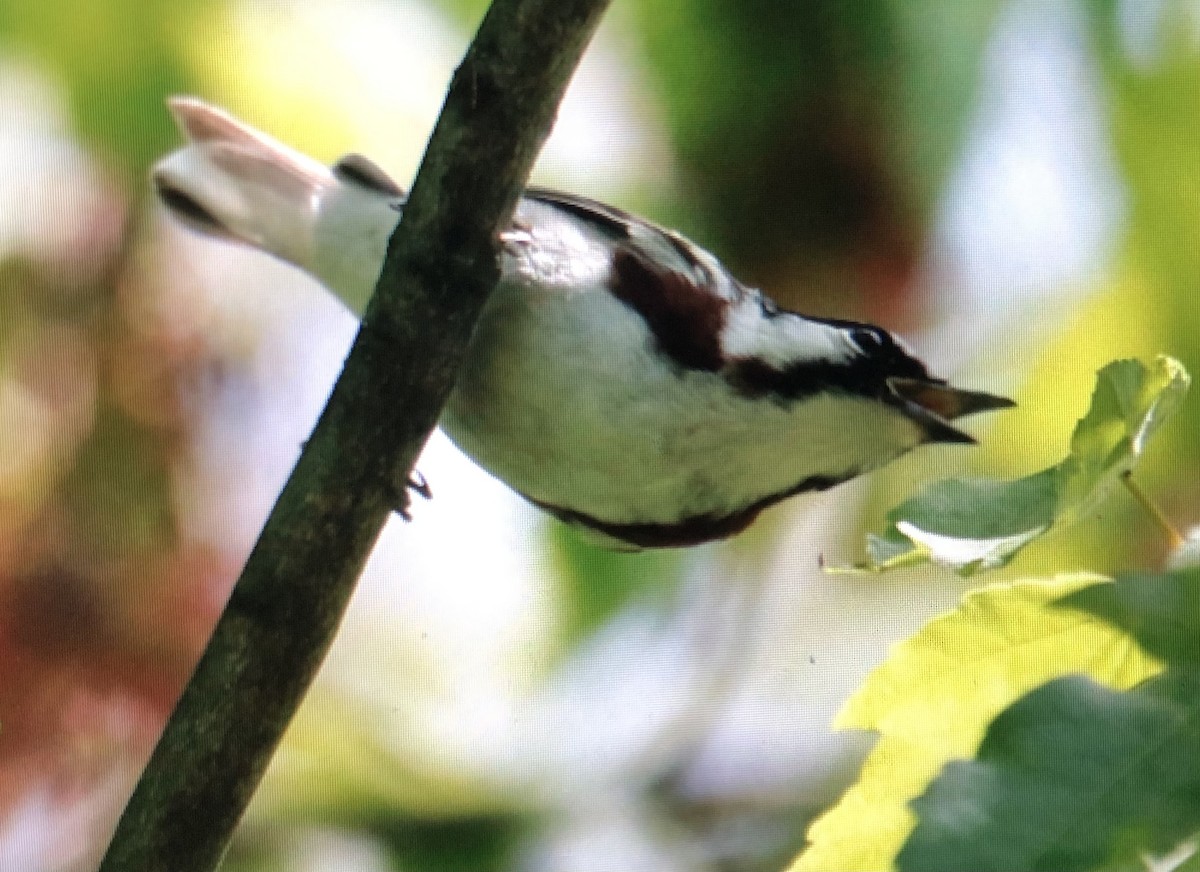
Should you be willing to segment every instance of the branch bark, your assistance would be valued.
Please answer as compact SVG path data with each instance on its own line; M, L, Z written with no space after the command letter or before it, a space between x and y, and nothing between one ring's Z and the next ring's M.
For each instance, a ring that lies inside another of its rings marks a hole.
M389 513L406 499L405 483L449 393L479 313L498 277L497 234L508 222L534 160L551 127L562 93L609 0L495 0L454 78L359 333L324 412L270 516L206 648L120 820L99 872L207 872L215 868L279 741L328 649L365 561Z

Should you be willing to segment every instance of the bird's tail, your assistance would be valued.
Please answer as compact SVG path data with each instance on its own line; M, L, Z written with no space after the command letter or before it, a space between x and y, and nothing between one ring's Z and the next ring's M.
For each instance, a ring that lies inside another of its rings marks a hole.
M330 169L239 121L223 111L193 98L174 97L167 104L188 144L164 158L152 169L152 179L161 200L177 218L204 234L255 246L307 270L312 270L316 248L314 238L321 199L337 184Z
M179 219L205 235L251 245L295 265L317 278L352 310L360 315L373 289L391 233L399 219L404 193L374 165L359 156L346 157L331 169L243 123L222 110L191 97L173 97L167 104L188 144L161 160L152 170L152 181L162 202Z

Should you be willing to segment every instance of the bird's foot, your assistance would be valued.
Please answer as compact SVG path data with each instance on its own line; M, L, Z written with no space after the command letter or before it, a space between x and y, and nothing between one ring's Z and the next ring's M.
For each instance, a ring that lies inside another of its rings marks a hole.
M414 470L408 479L398 495L396 511L404 520L411 522L412 518L409 509L410 502L409 490L428 500L432 498L432 492L427 480L419 471Z

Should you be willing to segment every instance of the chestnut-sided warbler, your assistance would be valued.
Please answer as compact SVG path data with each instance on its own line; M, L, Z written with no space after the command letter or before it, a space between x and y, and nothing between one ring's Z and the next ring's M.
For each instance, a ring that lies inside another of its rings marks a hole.
M781 309L763 294L738 282L714 256L676 233L584 197L531 188L519 203L510 229L501 235L501 279L485 307L439 425L463 451L534 504L620 548L684 546L733 535L747 527L764 508L803 491L823 490L866 472L923 443L970 443L974 440L949 422L964 415L1012 405L1005 398L955 388L935 377L888 331L864 323L811 317ZM177 217L205 234L258 247L310 273L360 316L381 270L389 236L400 219L406 193L381 170L362 156L350 155L328 168L194 98L173 98L168 104L189 144L157 163L152 178L162 201Z

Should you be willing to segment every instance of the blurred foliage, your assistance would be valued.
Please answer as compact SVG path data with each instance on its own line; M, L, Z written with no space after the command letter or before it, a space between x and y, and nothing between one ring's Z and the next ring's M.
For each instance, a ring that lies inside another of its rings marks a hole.
M335 686L314 686L290 727L283 748L276 754L271 773L256 794L247 816L255 820L326 820L358 827L364 818L381 819L385 813L406 820L440 820L489 818L497 811L522 805L518 799L507 794L486 771L481 774L471 758L461 758L442 747L427 748L429 732L435 728L434 720L422 709L420 686L440 680L438 674L397 675L395 670L384 673L388 681L402 682L412 698L383 710L372 695L348 695Z
M1102 74L1113 146L1129 193L1128 258L1142 278L1138 299L1130 304L1153 311L1162 333L1158 340L1193 371L1200 361L1200 223L1200 150L1196 146L1195 118L1200 110L1200 56L1195 43L1192 6L1180 0L1169 0L1144 13L1151 18L1152 30L1146 57L1132 54L1128 35L1122 36L1117 0L1089 0L1084 4ZM1179 461L1184 454L1192 465L1200 459L1200 441L1182 438L1171 450ZM1183 409L1186 433L1200 432L1200 404L1193 403Z
M237 369L201 337L146 330L130 310L127 286L141 282L129 205L143 195L146 168L179 140L161 101L166 94L212 86L216 70L256 70L272 59L242 57L253 45L222 30L236 0L0 0L0 57L33 58L62 84L80 140L115 180L88 233L54 253L8 253L0 257L0 412L5 413L0 472L30 454L18 477L0 480L0 717L0 818L47 773L107 772L145 754L241 562L237 546L193 542L182 532L179 475L198 422L179 399L195 383ZM978 105L980 75L999 14L1016 5L998 0L873 0L858 4L753 0L629 0L613 5L616 24L644 49L648 93L661 98L678 166L662 169L664 192L648 201L674 203L668 218L728 258L739 275L806 311L912 324L918 273L939 203ZM1194 122L1200 108L1200 57L1187 3L1163 0L1150 53L1131 52L1120 0L1063 1L1084 23L1129 212L1124 236L1081 305L1035 349L1001 337L1029 378L1020 395L1024 413L998 420L988 440L991 463L1011 469L1035 468L1062 456L1057 434L1078 417L1100 361L1164 350L1200 372L1200 156ZM906 801L920 792L951 754L972 754L992 714L1040 680L1077 668L1123 688L1158 667L1112 629L1045 606L1054 592L1092 577L980 591L899 648L847 706L843 724L882 733L858 783L812 831L813 846L796 868L850 868L892 857L914 823ZM343 773L371 788L378 807L329 809L340 825L373 841L398 869L505 869L537 825L480 812L482 787L396 759L404 753L370 735ZM626 555L596 550L557 525L548 539L564 653L635 603L668 604L686 565L680 553ZM1114 504L1089 529L1063 536L1020 564L1109 566L1151 561L1162 552L1156 529ZM1144 477L1181 519L1200 515L1200 404L1192 402L1144 463ZM266 116L288 140L342 148L339 117L299 118L291 103ZM264 836L265 847L243 841L228 869L279 870L283 841ZM672 781L655 800L665 814L687 819L700 801ZM483 15L487 0L442 0L437 4L468 29ZM336 805L345 784L326 777L309 797ZM327 728L355 737L345 711L330 703ZM872 632L847 615L845 627L807 628L824 633ZM299 750L323 754L320 736L296 738ZM799 813L777 844L792 845L804 821ZM314 63L312 81L342 73ZM338 79L316 107L350 86ZM941 681L924 687L920 677L940 667ZM753 868L753 860L734 856L727 869ZM344 111L364 111L370 93ZM772 835L754 831L760 850ZM248 75L226 77L251 89Z
M388 818L366 828L383 842L397 872L498 872L511 867L515 851L525 838L528 824L516 818L489 817L438 821Z
M68 92L75 122L83 139L95 147L113 168L125 174L126 183L134 182L149 164L177 141L173 125L161 108L164 95L190 91L193 80L180 54L180 36L185 33L196 10L210 4L212 0L65 0L45 4L36 0L8 0L0 5L0 46L29 53L60 76Z
M999 0L843 3L836 0L790 4L765 0L641 2L635 6L654 68L663 85L671 131L684 169L683 191L688 209L681 222L709 242L749 281L763 285L782 302L826 312L868 311L896 318L923 246L931 211L962 139L973 103L983 50Z
M397 872L499 872L512 868L516 855L527 844L531 829L529 821L520 818L478 817L431 820L395 816L383 817L368 810L359 821L335 827L326 826L316 832L318 839L306 838L303 830L284 825L262 828L249 837L237 840L219 867L220 872L289 872L298 866L313 868L312 850L321 851L321 841L326 843L326 855L333 855L335 863L349 862L360 868L356 861L337 858L339 852L365 862L370 870L385 868Z
M101 554L114 555L144 552L173 538L173 514L164 447L146 427L138 425L119 409L110 407L98 410L91 437L82 447L74 467L63 481L65 503L72 509L89 541Z
M682 551L664 550L627 553L604 548L586 541L578 532L563 524L554 524L549 531L549 546L561 597L562 623L562 650L566 651L610 619L635 598L644 601L649 598L664 602L679 583L684 565Z
M132 324L112 307L113 295L77 278L65 263L11 259L5 264L8 281L0 279L0 309L9 314L0 331L0 533L0 724L0 821L25 791L72 797L96 780L101 784L148 751L191 668L235 566L229 555L178 536L170 473L179 461L178 420L164 420L160 394L121 396L118 371L110 366L116 349L131 336ZM86 820L100 832L78 833L78 821L62 835L60 854L88 858L102 845L108 814ZM168 393L188 371L185 366L157 377ZM102 275L116 264L110 261L97 270ZM14 414L26 427L13 429ZM191 360L202 368L203 354Z
M473 33L490 5L490 0L437 0L437 5L444 9L458 20L464 27Z

